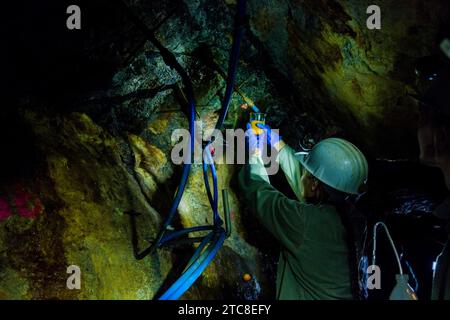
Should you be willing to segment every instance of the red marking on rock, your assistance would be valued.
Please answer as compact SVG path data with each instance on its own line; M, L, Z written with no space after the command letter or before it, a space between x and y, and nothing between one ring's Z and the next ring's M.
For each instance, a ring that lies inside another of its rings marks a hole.
M12 214L12 212L9 204L5 199L1 198L0 199L0 221L5 220Z
M16 191L14 200L17 212L21 217L32 219L43 212L44 208L40 200L37 196L33 195L22 188L16 188Z

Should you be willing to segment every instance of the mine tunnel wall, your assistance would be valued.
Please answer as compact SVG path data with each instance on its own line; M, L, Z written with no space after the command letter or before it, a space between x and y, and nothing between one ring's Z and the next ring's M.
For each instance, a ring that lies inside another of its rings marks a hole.
M180 167L173 164L170 157L175 141L171 138L173 130L187 127L185 94L178 74L168 66L159 52L124 14L109 1L79 2L86 14L86 26L77 34L58 27L63 18L47 19L45 24L36 23L48 12L65 12L64 0L56 5L44 1L38 6L29 4L26 10L17 10L21 16L12 25L22 31L18 37L10 36L10 94L2 111L3 171L0 191L0 299L151 299L167 285L189 256L193 248L161 250L141 261L136 261L133 255L130 219L124 212L132 210L142 214L137 217L140 246L149 245L168 209L179 180ZM418 156L415 134L416 113L405 91L414 82L411 64L416 58L433 52L437 31L449 12L448 1L378 1L385 10L382 31L369 31L365 25L367 1L310 1L248 0L249 22L243 44L236 85L240 93L234 93L225 128L244 127L249 113L241 109L244 93L269 114L267 122L279 130L291 147L309 146L330 135L345 137L357 143L375 164L377 159L414 160ZM214 127L226 83L227 66L232 37L234 1L132 1L129 5L168 50L172 52L191 77L197 101L197 116L206 129ZM239 165L218 165L219 189L229 189L233 232L216 258L184 298L206 299L215 298L261 299L274 297L277 247L241 200L235 179ZM180 204L175 227L188 227L212 222L212 215L204 189L201 167L194 164L185 194ZM82 271L82 290L67 290L68 265L79 265ZM369 200L368 210L375 214L381 213L371 205L386 196L387 191ZM429 196L435 203L446 194L441 186ZM277 176L278 187L283 188L283 176ZM251 281L243 281L243 274L251 274Z

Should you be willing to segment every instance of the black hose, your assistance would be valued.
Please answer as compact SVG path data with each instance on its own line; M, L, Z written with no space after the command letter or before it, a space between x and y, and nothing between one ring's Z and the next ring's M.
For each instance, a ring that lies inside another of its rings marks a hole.
M181 76L187 95L189 110L189 129L191 137L195 137L195 125L196 103L192 84L190 78L187 73L177 60L174 55L157 40L154 34L138 17L122 0L117 0L122 7L129 18L148 39L159 51L165 63L174 69ZM137 255L137 259L141 259L149 254L154 252L158 246L165 233L167 228L173 220L185 189L190 171L195 139L190 139L190 152L184 157L190 157L184 161L183 168L182 177L171 207L161 229L152 245Z
M229 62L228 71L227 85L224 97L222 103L222 107L220 115L215 128L220 130L222 127L228 111L233 91L234 91L237 67L239 62L240 46L246 25L246 0L238 0L237 3L234 33L231 54Z
M211 243L207 250L201 253L202 245L195 251L191 264L179 279L162 295L160 299L172 298L176 299L180 296L189 288L215 256L222 245L225 238L230 235L231 225L227 191L223 191L226 226L226 231L221 227L223 223L218 213L218 192L216 171L210 148L211 141L209 141L203 150L207 152L206 156L210 163L203 163L204 180L214 217L214 227L210 234L203 238L202 244ZM195 98L191 81L186 71L178 62L173 54L163 46L156 38L153 33L134 13L122 0L118 0L131 20L152 43L159 51L165 63L175 69L181 77L186 90L189 109L189 128L191 139L189 158L184 161L182 177L170 210L161 229L152 245L140 253L135 252L136 259L142 259L147 255L154 252L159 246L164 244L164 237L167 229L174 217L186 185L190 171L195 139L195 131L194 131L196 108ZM245 26L245 0L238 0L236 11L233 43L230 58L226 90L222 104L221 112L215 128L220 130L226 117L234 88L239 57L240 46ZM209 189L208 173L210 167L213 179L214 196ZM165 239L175 240L177 236L187 234L181 230ZM207 227L195 227L191 230L203 229ZM137 238L132 240L137 243ZM198 241L198 238L191 240Z

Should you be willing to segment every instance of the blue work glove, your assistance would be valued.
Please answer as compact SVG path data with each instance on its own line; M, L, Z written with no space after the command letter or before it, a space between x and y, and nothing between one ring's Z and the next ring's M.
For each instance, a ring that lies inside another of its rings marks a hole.
M256 126L259 128L264 130L264 133L262 138L266 138L267 136L267 143L272 147L278 150L280 150L284 145L284 143L278 133L272 130L268 125L260 123L259 122Z
M255 134L254 130L252 128L250 123L247 123L246 138L250 156L251 155L261 155L261 153L263 149L263 144L264 138L260 135Z

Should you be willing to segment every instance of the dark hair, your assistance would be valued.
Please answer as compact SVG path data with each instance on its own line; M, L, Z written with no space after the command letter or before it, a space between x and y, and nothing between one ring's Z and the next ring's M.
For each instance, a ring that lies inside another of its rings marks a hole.
M365 217L358 213L355 207L356 198L321 183L325 202L332 205L336 208L346 232L346 240L349 254L348 255L348 259L350 274L350 280L353 299L358 300L362 300L364 297L363 291L360 285L360 278L359 261L365 253L363 251L363 234L365 230Z

